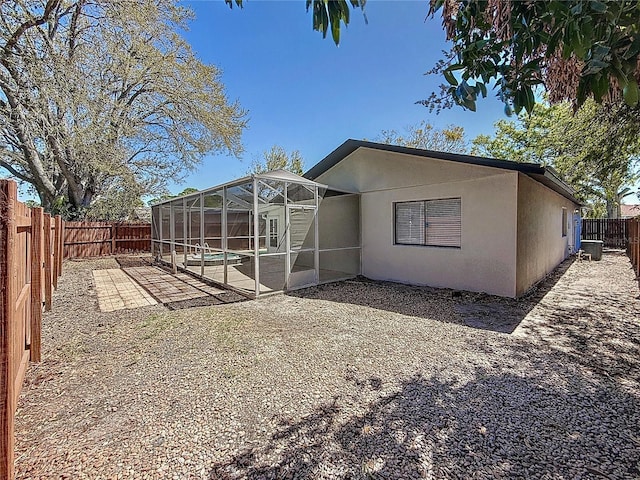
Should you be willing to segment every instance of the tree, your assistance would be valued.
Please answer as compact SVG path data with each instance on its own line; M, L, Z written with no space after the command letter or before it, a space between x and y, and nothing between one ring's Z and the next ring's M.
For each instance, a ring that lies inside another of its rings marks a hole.
M283 169L298 175L302 175L304 171L304 161L299 151L295 149L288 154L282 146L275 145L270 148L272 149L262 152L261 157L253 161L247 173L250 174L258 174L267 172L272 170Z
M529 115L521 115L514 121L500 121L495 124L496 132L494 137L482 135L473 140L472 153L514 161L540 163L551 166L575 189L578 199L590 205L595 216L605 212L609 218L615 217L621 200L628 192L628 186L637 181L636 167L640 153L640 119L637 109L630 108L621 102L608 106L597 105L593 100L589 100L575 114L569 102L552 105L540 105Z
M41 203L47 210L57 210L71 217L81 217L95 205L108 203L113 195L130 198L163 190L168 179L179 179L197 164L205 153L226 152L237 156L242 150L240 135L246 123L245 113L238 104L227 100L217 67L202 64L177 32L185 28L191 12L169 0L149 0L112 2L107 0L49 0L45 3L13 0L0 3L0 165L16 178L31 185L39 195Z
M417 124L405 127L405 133L402 134L395 130L383 130L375 140L382 143L399 145L416 148L455 153L465 153L469 150L463 127L451 125L441 130L434 127L426 121L422 121Z
M640 3L636 0L555 0L535 1L491 0L429 0L431 17L441 13L447 40L454 44L451 50L429 73L442 74L447 83L443 85L440 93L418 102L436 110L454 105L475 111L478 97L486 97L488 87L495 86L507 112L533 111L538 87L546 90L552 103L570 100L576 109L589 97L599 102L623 98L631 106L638 105L640 74ZM350 23L349 9L346 0L307 0L306 7L313 10L313 28L326 34L330 25L334 43L339 44L341 26ZM352 8L364 9L367 0L349 0ZM235 4L242 6L243 0L235 0ZM226 0L231 7L234 0Z
M333 41L337 46L340 41L341 24L348 25L350 18L350 14L349 7L346 0L306 0L306 10L312 9L313 14L312 18L313 22L313 29L322 33L325 39L330 25ZM367 21L366 15L364 11L366 0L348 0L353 8L360 8L363 14L365 21ZM242 8L244 3L243 0L225 0L225 3L232 9L234 2L238 7Z
M198 192L199 190L193 187L187 187L177 194L166 193L157 197L148 200L148 205L151 205L155 203L171 199L176 198Z
M530 114L536 103L536 88L540 86L547 91L549 100L553 103L570 100L576 109L589 98L612 101L622 98L631 106L638 105L640 73L640 6L637 0L550 0L544 1L464 0L431 0L431 16L441 10L447 40L454 42L451 52L434 70L443 74L449 86L444 88L444 99L474 111L476 100L487 95L487 86L495 84L499 97L505 104L507 113L524 109ZM431 107L438 106L443 97L433 95L429 100L420 102Z

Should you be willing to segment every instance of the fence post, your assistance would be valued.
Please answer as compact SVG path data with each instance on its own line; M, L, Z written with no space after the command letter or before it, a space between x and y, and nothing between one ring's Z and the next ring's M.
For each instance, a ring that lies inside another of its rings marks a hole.
M640 218L636 218L633 223L633 248L635 251L635 263L634 268L636 272L636 275L640 276Z
M114 223L112 223L111 228L111 253L112 255L116 253L117 244L116 243L116 239L118 231L117 225Z
M57 290L58 266L58 247L60 240L60 229L58 224L58 220L59 216L52 217L54 227L54 231L52 249L52 256L53 254L52 263L52 279L53 287Z
M62 270L64 251L64 241L65 227L65 223L60 216L56 216L57 227L58 227L60 231L59 240L57 260L57 274L59 278L62 274ZM56 283L57 286L57 280Z
M42 290L43 236L43 208L32 208L31 243L31 330L30 359L34 362L41 362L41 336L42 314Z
M15 244L16 240L15 211L15 203L17 199L17 183L7 180L0 180L0 268L4 273L0 278L0 418L0 478L7 479L14 479L14 424L15 402L15 386L14 377L16 362L13 349L15 333L14 311L15 307Z
M51 216L48 214L44 214L44 220L43 224L44 228L44 234L43 238L44 248L44 273L45 281L44 279L45 299L45 311L50 311L52 307L52 251Z
M56 276L54 285L58 290L58 279L62 274L62 257L64 241L62 229L64 228L62 222L62 218L60 215L56 215L56 232L58 235L56 245L56 252L55 256L56 264Z

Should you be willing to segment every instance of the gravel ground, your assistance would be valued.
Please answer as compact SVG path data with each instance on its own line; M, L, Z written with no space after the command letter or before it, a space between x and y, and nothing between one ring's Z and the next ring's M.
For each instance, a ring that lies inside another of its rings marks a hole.
M169 478L218 479L439 478L640 478L640 313L638 284L623 253L611 252L600 262L567 263L526 298L516 301L481 295L366 281L348 281L252 301L171 311L160 305L108 313L99 313L90 270L118 266L114 259L66 263L53 310L44 319L42 363L29 368L16 419L17 478Z

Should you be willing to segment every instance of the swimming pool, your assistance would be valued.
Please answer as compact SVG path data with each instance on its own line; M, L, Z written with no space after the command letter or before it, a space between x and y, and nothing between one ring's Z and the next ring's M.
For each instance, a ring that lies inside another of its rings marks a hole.
M212 266L223 265L224 261L224 253L220 252L216 253L204 253L204 266ZM187 260L186 264L189 266L196 266L201 265L201 255L197 254L192 254L187 256ZM242 259L240 255L229 253L227 255L227 265L233 265L240 264Z

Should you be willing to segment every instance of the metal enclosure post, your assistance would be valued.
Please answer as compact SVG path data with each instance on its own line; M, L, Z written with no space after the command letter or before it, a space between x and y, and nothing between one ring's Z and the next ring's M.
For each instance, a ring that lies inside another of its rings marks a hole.
M362 244L362 231L363 226L362 222L361 205L361 196L357 194L358 206L358 220L359 224L358 237L358 247L359 245L358 252L359 255L358 274L362 276L362 264L363 260L362 249L363 251Z
M227 198L227 187L223 187L222 195L221 226L221 245L223 252L223 282L225 285L228 284L228 261L227 257L228 241L228 226L227 217L228 213Z
M258 200L258 181L254 176L253 181L253 225L254 247L254 264L255 286L255 296L258 297L260 292L259 246L259 240L258 236L259 232L259 223Z
M289 289L289 278L291 270L290 247L290 220L288 204L288 183L284 181L284 196L285 224L285 249L286 253L285 260L285 281L284 283L285 289Z
M315 201L314 222L314 256L315 278L315 283L318 284L319 282L319 221L318 217L319 213L319 203L318 188L316 185L314 188Z
M204 276L204 234L204 229L205 225L204 218L204 194L201 193L199 198L200 200L200 254L201 258L200 273L203 278Z
M187 225L187 202L186 197L183 200L183 216L182 214L183 222L183 259L184 257L183 266L186 270L187 266L187 259L188 261L187 254L188 256L187 247L188 242L187 239L187 232L188 234ZM190 221L190 214L189 216L188 215Z
M159 242L158 242L160 249L159 255L162 260L163 253L163 249L164 245L163 240L163 232L162 228L163 220L163 204L162 204L158 206L157 205L158 211L158 217L157 215L159 225L158 226L158 231L159 239L158 237Z
M172 268L175 269L175 217L173 205L173 202L169 202L169 216L170 238L170 254L171 258Z

